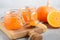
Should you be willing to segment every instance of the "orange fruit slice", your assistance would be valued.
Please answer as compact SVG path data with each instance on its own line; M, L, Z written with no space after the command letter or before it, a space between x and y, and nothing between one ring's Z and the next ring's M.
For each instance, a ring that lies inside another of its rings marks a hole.
M25 22L27 22L25 23L29 22L29 17L27 12L25 11L23 11L22 14L23 17Z
M35 26L36 24L36 22L35 22L37 19L37 13L35 9L35 8L26 7L25 9L22 9L22 15L26 24L28 24L32 26Z
M31 13L29 9L27 8L22 9L24 8L21 9L21 10L23 18L26 23L30 21L31 17Z
M37 11L36 13L35 11L31 13L31 18L30 25L32 26L36 26L37 24L38 19L37 16Z
M60 12L56 11L52 11L48 14L47 19L47 20L50 25L55 28L60 27Z

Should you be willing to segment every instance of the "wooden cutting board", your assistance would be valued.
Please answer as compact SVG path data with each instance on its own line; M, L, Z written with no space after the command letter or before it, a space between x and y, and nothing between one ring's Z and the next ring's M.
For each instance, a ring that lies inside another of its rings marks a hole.
M8 30L4 27L3 23L0 23L0 30L7 35L8 38L12 40L15 39L19 38L23 38L23 37L27 36L28 32L28 31L37 29L38 28L28 29L21 30L23 29L15 30ZM40 31L40 32L38 31L39 33L43 33ZM39 28L38 30L40 30Z
M8 30L3 26L4 25L0 23L0 30L6 34L8 38L9 37L11 39L15 39L25 37L26 36L28 31L27 30L29 29L25 30L20 30L22 29L16 30Z
M0 23L0 30L6 34L7 36L8 37L12 40L13 39L22 38L28 35L30 36L30 33L29 32L33 30L38 33L40 34L44 32L44 29L41 27L37 27L29 29L25 29L13 30L8 30L4 27L3 23Z

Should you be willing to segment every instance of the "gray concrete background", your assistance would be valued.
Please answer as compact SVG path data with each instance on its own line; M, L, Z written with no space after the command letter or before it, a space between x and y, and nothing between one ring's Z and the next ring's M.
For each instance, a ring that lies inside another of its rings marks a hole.
M0 16L2 16L6 14L7 13L3 13L6 12L8 10L12 9L16 9L26 7L24 6L35 7L36 8L40 6L45 5L47 4L47 0L0 0ZM60 0L50 0L50 5L55 8L59 10L60 10Z
M0 17L6 14L7 13L3 13L6 12L8 10L12 9L16 9L26 7L24 6L35 7L36 8L40 6L45 5L47 4L47 0L0 0ZM60 0L50 0L50 5L55 8L59 10L60 10Z
M35 7L36 8L43 5L46 5L47 0L0 0L0 17L4 16L8 10L9 11L11 9L15 9L22 8L26 6ZM43 35L43 40L60 40L60 29L48 29ZM50 4L51 6L56 8L56 9L60 10L60 0L49 0L51 1ZM0 31L0 40L7 40L9 39L5 36L7 35L2 34L4 33ZM25 38L21 39L18 40L28 40ZM0 20L1 20L1 19L0 18Z

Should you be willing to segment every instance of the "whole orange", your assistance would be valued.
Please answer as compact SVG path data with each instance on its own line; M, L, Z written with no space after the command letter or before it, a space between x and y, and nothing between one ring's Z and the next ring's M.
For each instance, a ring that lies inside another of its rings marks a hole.
M38 20L43 22L47 22L47 16L49 13L50 12L53 10L56 10L54 8L46 6L42 6L37 9Z
M22 28L21 27L20 23L18 19L14 13L10 13L4 16L4 26L7 28L5 29L14 30Z

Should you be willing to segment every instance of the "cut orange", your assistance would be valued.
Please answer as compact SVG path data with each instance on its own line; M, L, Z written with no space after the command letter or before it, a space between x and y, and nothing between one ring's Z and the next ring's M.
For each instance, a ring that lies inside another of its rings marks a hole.
M29 24L28 23L30 24L28 25L35 26L36 25L35 21L39 18L37 18L37 13L35 8L26 7L25 9L22 9L22 15L24 19L25 23Z
M38 19L37 16L37 11L36 13L35 11L31 13L31 18L30 25L32 26L36 26L37 24Z
M24 19L24 20L26 23L29 22L29 16L30 18L29 13L30 12L22 11L22 15Z
M56 11L52 11L48 14L47 19L48 23L53 27L56 28L60 27L60 12Z

